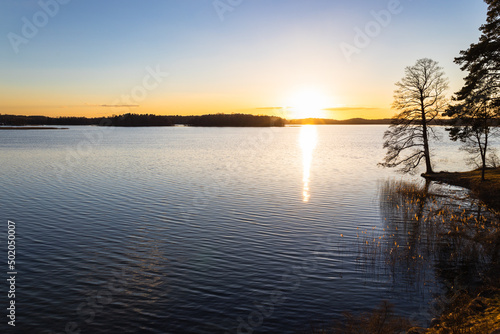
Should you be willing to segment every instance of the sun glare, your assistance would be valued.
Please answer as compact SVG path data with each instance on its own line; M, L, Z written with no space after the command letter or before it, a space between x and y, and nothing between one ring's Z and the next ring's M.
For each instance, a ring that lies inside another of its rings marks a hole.
M328 99L323 95L317 91L313 90L305 90L300 92L296 95L292 97L289 109L289 117L294 119L313 118L326 118L327 114L326 110L325 110L328 106Z
M302 125L300 133L300 138L299 140L303 155L303 202L309 202L310 196L311 198L309 184L310 186L311 169L313 154L317 144L317 130L316 126L312 125Z

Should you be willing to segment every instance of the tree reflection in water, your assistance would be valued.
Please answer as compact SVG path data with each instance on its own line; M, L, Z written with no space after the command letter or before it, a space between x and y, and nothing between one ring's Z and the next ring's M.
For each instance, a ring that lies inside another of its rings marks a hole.
M499 262L500 240L500 216L487 208L484 204L470 197L463 191L428 182L422 185L400 181L387 181L380 185L380 203L381 213L385 221L384 233L379 239L386 239L381 243L374 244L364 243L369 247L382 247L377 251L371 251L372 254L382 254L391 269L394 279L401 279L421 287L431 278L437 279L439 284L445 287L447 295L457 290L474 291L479 288L500 286L500 269Z
M357 262L359 271L365 273L368 279L386 281L389 269L399 306L404 305L405 300L417 294L431 304L424 303L408 317L400 318L401 312L393 312L390 304L384 302L377 308L368 313L356 314L345 313L342 319L325 326L314 324L310 333L354 334L365 333L405 333L413 326L427 327L433 317L439 316L439 333L464 333L477 334L488 333L497 328L495 308L490 318L482 318L473 324L465 321L485 299L474 298L479 294L487 295L488 291L500 288L500 269L499 262L500 240L500 215L490 210L482 203L472 198L464 190L427 182L420 184L391 180L379 184L380 211L384 222L383 229L359 230L357 234L358 246ZM417 332L424 332L422 328L412 328Z

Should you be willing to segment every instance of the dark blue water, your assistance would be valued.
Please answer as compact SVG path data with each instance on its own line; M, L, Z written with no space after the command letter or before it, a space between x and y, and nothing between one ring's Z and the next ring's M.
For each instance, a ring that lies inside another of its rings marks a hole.
M83 333L287 333L309 328L310 322L336 319L345 311L369 311L384 299L395 303L398 314L410 316L426 305L440 289L429 271L425 285L396 279L383 260L369 260L360 248L364 240L379 237L384 227L378 194L380 182L402 176L376 166L383 158L382 136L386 126L325 126L269 129L195 128L152 128L120 129L72 126L69 130L0 131L0 209L2 252L7 256L7 219L16 222L16 329L18 333L78 332ZM457 144L443 143L435 150L439 169L464 169L462 158L448 154L446 159L439 158L443 152L457 152ZM0 329L14 332L3 315ZM0 301L6 308L8 304L6 283ZM7 278L6 259L1 274Z

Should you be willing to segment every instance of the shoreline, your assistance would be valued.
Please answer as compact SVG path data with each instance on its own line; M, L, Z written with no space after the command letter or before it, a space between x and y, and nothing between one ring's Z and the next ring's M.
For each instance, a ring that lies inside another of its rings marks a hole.
M445 183L450 185L462 187L470 190L474 196L482 201L495 211L500 212L500 168L490 168L486 170L485 177L485 181L481 181L481 169L465 172L439 172L431 174L421 174L427 180Z
M41 127L33 126L20 126L18 127L0 127L0 130L68 130L69 128L48 127L39 126Z

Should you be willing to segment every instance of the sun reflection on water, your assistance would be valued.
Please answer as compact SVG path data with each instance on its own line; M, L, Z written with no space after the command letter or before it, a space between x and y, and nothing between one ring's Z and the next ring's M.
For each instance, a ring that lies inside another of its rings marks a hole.
M308 202L310 198L310 187L309 189L310 179L311 165L313 156L313 152L317 144L317 130L316 126L312 125L304 125L301 127L300 138L300 146L302 150L303 160L303 202Z

